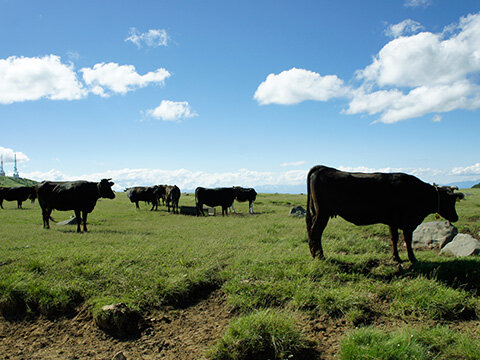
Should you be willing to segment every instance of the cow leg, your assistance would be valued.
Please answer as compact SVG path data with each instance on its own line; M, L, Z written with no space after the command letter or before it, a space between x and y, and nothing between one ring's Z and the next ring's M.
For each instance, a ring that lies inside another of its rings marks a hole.
M21 209L22 207L22 201L21 200L17 200L17 208Z
M322 236L325 228L328 222L329 216L321 216L318 214L313 218L313 223L311 227L308 232L309 240L309 246L312 257L317 257L322 260L324 257L321 241Z
M249 213L251 214L255 213L253 211L253 202L250 202L249 205Z
M87 232L87 218L88 214L87 211L83 211L82 213L83 217L82 216L83 226L84 232Z
M0 208L4 209L3 208L3 199L0 199Z
M234 203L232 203L231 208L234 214L235 213L236 215L236 211L234 207Z
M200 214L201 213L204 217L205 215L203 209L203 204L201 203L197 203L196 206L196 215L199 216Z
M155 207L155 202L152 202L152 207L150 211L153 211Z
M228 216L228 206L222 206L222 216Z
M81 226L80 228L81 220L81 214L80 210L74 209L76 210L74 210L77 223L77 231L78 233L81 232Z
M49 224L50 216L51 218L51 213L53 210L54 209L50 209L46 208L44 214L44 228L48 229L50 228ZM45 225L46 223L46 227Z
M412 230L403 230L404 238L407 249L408 259L409 257L410 262L413 264L417 262L417 260L413 252L412 246L413 232Z
M49 228L47 227L48 225L48 218L47 209L42 208L42 214L43 224L43 228Z
M137 200L135 203L136 203L136 208L139 209L139 205Z
M398 229L397 227L389 226L392 242L392 256L395 262L401 263L402 261L400 257L399 258L398 247L398 240L399 236Z

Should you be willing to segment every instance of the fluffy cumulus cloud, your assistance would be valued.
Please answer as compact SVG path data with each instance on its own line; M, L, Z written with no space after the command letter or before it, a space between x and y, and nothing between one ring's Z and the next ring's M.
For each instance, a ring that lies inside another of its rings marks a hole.
M396 38L402 36L406 35L410 35L416 33L424 28L421 24L417 22L410 19L407 19L397 24L389 25L385 31L385 35Z
M162 100L159 106L153 109L146 110L146 114L151 117L159 120L175 122L180 122L181 120L198 116L198 114L192 110L188 102L186 101L180 102L176 102L168 100Z
M14 56L4 59L0 59L0 104L10 104L15 102L32 101L44 98L52 100L76 100L84 98L90 93L105 97L115 93L122 94L153 84L163 84L171 75L166 69L160 68L142 75L138 73L133 65L120 65L116 63L99 63L90 68L81 68L80 73L84 76L79 76L72 63L63 63L60 57L55 55L48 55L43 57L18 57Z
M356 72L356 80L361 83L355 88L345 86L342 80L334 75L323 77L316 73L306 70L292 69L276 75L272 74L259 86L255 94L255 99L261 104L293 104L306 100L324 101L337 97L346 97L350 103L343 112L347 114L362 114L375 115L378 122L391 123L435 113L437 121L441 113L459 109L466 110L475 110L480 108L480 84L478 80L480 73L480 13L463 16L457 24L449 25L440 34L425 31L414 33L423 29L419 23L409 20L389 27L387 31L394 39L388 42L377 54L370 65Z
M0 103L7 104L45 98L53 100L69 100L80 99L86 96L87 92L77 78L73 65L62 63L60 57L55 55L49 55L42 57L20 57L12 56L5 59L0 59Z
M16 155L17 162L22 162L29 161L29 160L28 156L21 152L14 151L13 149L0 146L0 154L3 159L4 164L5 163L13 163L15 155Z
M308 100L326 101L336 97L344 96L346 92L343 80L339 79L336 75L329 75L323 76L317 73L303 69L292 68L279 74L271 74L267 76L266 80L259 85L254 95L254 99L261 105L270 104L279 104L288 105L297 103Z
M170 73L164 68L160 68L152 72L141 75L137 73L134 65L121 65L112 62L110 63L102 63L96 64L91 68L82 68L83 80L89 87L93 93L102 96L108 96L112 93L117 93L124 94L135 89L144 87L152 83L163 85L166 79L170 77Z
M144 33L140 33L135 27L129 29L129 36L125 40L125 42L131 42L140 48L144 46L153 47L167 46L167 43L169 38L165 29L151 29Z

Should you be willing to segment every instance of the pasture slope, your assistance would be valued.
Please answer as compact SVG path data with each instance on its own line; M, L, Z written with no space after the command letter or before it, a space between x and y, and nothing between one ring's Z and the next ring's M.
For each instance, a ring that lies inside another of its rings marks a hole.
M415 251L420 263L412 267L407 261L400 266L390 260L391 246L387 227L382 225L356 227L339 218L330 219L324 237L325 261L312 260L309 253L304 219L288 217L291 206L305 205L306 195L259 194L254 207L255 215L248 215L248 204L238 204L236 216L194 217L169 214L164 206L153 212L144 203L137 211L122 192L114 200L100 199L89 219L89 233L76 234L75 227L53 225L50 230L43 230L39 204L25 204L25 209L17 209L15 204L7 202L0 212L0 309L11 318L0 317L0 359L110 359L120 350L129 359L407 359L480 359L480 259L476 257L457 259L441 256L435 250ZM98 329L92 320L104 304L123 302L143 313L146 324L140 335L127 339L116 339ZM456 204L460 220L457 224L459 230L478 237L480 230L480 189L467 189L467 199ZM194 197L183 193L179 205L194 205ZM73 213L55 211L52 215L58 222L67 218ZM7 310L16 304L27 313L17 317ZM401 257L406 260L405 247L401 244Z
M32 186L37 184L37 182L36 181L24 178L17 178L6 176L0 176L0 186L6 187L23 186Z

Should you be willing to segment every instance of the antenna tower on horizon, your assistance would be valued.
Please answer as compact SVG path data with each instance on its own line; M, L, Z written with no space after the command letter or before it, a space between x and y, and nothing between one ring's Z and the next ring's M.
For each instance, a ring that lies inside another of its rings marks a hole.
M14 170L13 177L15 178L19 178L19 174L18 172L17 165L16 154L14 154Z

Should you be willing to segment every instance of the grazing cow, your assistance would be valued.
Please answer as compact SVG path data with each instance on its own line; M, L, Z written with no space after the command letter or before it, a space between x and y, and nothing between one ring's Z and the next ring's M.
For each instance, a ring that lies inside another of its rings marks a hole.
M99 198L105 198L114 199L115 195L111 188L114 183L110 181L112 179L103 179L99 182L77 181L59 182L45 181L38 185L37 193L39 203L42 209L43 223L44 228L49 229L49 223L51 212L55 209L63 211L74 210L77 220L77 232L81 232L79 223L83 222L83 230L87 232L87 217L88 213L92 212Z
M433 186L422 181L411 175L400 173L350 173L323 166L315 166L309 171L307 179L307 204L306 223L309 240L310 253L314 257L324 258L321 242L321 237L329 219L337 215L356 225L364 225L382 223L389 226L393 245L393 260L401 262L397 249L398 235L398 228L403 231L409 260L413 263L417 261L411 248L413 232L426 216L436 212L449 221L454 222L459 219L455 209L455 200L465 198L463 193L454 193L453 188Z
M234 186L236 187L233 187L235 194L235 200L242 202L248 201L249 203L249 213L253 215L253 203L256 199L257 193L253 188L243 188L238 186ZM233 202L231 207L234 213L236 213Z
M211 207L222 206L222 216L228 215L228 208L232 206L235 197L235 193L233 187L225 188L216 188L212 189L200 187L197 187L195 191L196 209L197 216L199 216L200 211L204 216L203 207L204 204Z
M172 205L172 212L177 214L179 213L178 209L178 205L181 194L181 192L179 188L175 185L171 186L167 185L165 188L166 198L165 202L166 202L168 212L170 212L170 202Z
M136 208L139 209L138 201L142 201L152 203L151 211L155 209L156 211L158 208L158 203L159 199L165 192L165 187L162 185L154 185L156 186L144 187L134 187L126 189L126 194L128 198L129 198L131 202L136 204Z
M3 210L3 200L12 201L17 201L17 208L22 209L22 203L28 199L33 203L37 196L35 186L19 186L15 187L0 187L0 206Z

